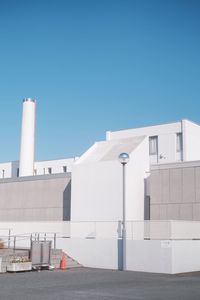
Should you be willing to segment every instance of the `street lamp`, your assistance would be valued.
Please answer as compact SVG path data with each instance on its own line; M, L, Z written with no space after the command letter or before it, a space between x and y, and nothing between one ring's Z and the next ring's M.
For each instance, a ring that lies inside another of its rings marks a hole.
M126 165L129 161L129 154L127 153L121 153L118 158L120 163L122 164L123 174L123 211L122 209L123 213L122 228L122 241L123 247L122 245L123 256L122 254L123 260L123 270L126 270L126 197L125 180L125 167Z

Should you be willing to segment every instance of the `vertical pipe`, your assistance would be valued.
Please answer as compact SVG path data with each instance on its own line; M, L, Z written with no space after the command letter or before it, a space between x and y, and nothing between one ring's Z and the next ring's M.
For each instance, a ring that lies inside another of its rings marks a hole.
M35 145L35 139L36 107L36 100L30 99L31 98L27 98L23 100L22 126L21 133L20 159L19 166L19 176L33 176L34 172L34 167Z

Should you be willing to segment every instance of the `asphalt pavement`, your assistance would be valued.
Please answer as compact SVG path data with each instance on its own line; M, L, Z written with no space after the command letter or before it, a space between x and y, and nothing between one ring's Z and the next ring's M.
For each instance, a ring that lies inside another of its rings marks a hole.
M90 300L109 300L116 299L124 300L128 299L143 300L200 300L200 272L186 274L172 275L155 274L138 272L129 272L82 268L78 268L65 271L50 271L30 272L11 274L0 274L0 299L7 300L65 300L81 300L85 299Z

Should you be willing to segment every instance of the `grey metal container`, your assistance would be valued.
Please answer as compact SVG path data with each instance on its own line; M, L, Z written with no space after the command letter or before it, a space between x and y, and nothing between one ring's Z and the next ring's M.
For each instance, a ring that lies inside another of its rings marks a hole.
M32 241L31 244L31 253L30 257L32 262L33 267L35 266L39 267L40 266L42 267L49 266L51 261L51 241Z

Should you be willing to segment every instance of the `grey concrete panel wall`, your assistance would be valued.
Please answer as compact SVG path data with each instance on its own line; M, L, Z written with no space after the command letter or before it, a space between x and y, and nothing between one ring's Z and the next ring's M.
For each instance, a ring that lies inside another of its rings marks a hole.
M183 178L182 186L183 196L182 201L185 203L193 202L195 198L195 169L193 168L186 168L182 169L182 180Z
M168 204L167 207L167 218L168 220L170 215L170 219L175 220L179 220L180 218L180 205L178 204Z
M168 206L166 205L160 205L160 217L162 220L166 220L167 218L167 210Z
M170 195L169 202L172 203L179 203L181 202L182 194L182 188L181 190L182 182L182 170L180 169L171 169L170 172L169 182L170 186Z
M193 204L193 220L198 221L200 221L200 203L197 203Z
M180 207L180 219L183 220L193 220L193 205L191 204L181 204Z
M152 204L150 208L150 215L151 219L155 220L160 219L160 207L159 203L157 206L156 204Z
M55 221L70 220L71 186L71 180L69 176L61 176L61 177L52 175L47 177L44 176L25 178L23 182L22 178L18 181L6 180L5 182L1 181L0 184L0 221Z
M161 201L161 179L160 172L159 170L155 172L152 172L151 177L151 181L150 192L152 197L151 198L151 203L153 204L160 203Z
M160 220L200 220L200 168L199 163L195 166L194 161L192 166L189 166L179 163L178 167L170 165L169 166L165 165L165 166L151 171L150 180L150 218Z
M200 167L196 167L198 168L195 168L195 185L196 197L195 201L200 203L200 183L199 185L200 181Z
M162 189L161 187L162 195L162 202L164 203L168 203L168 200L170 196L170 188L169 179L170 173L169 175L169 170L161 170L162 178Z

